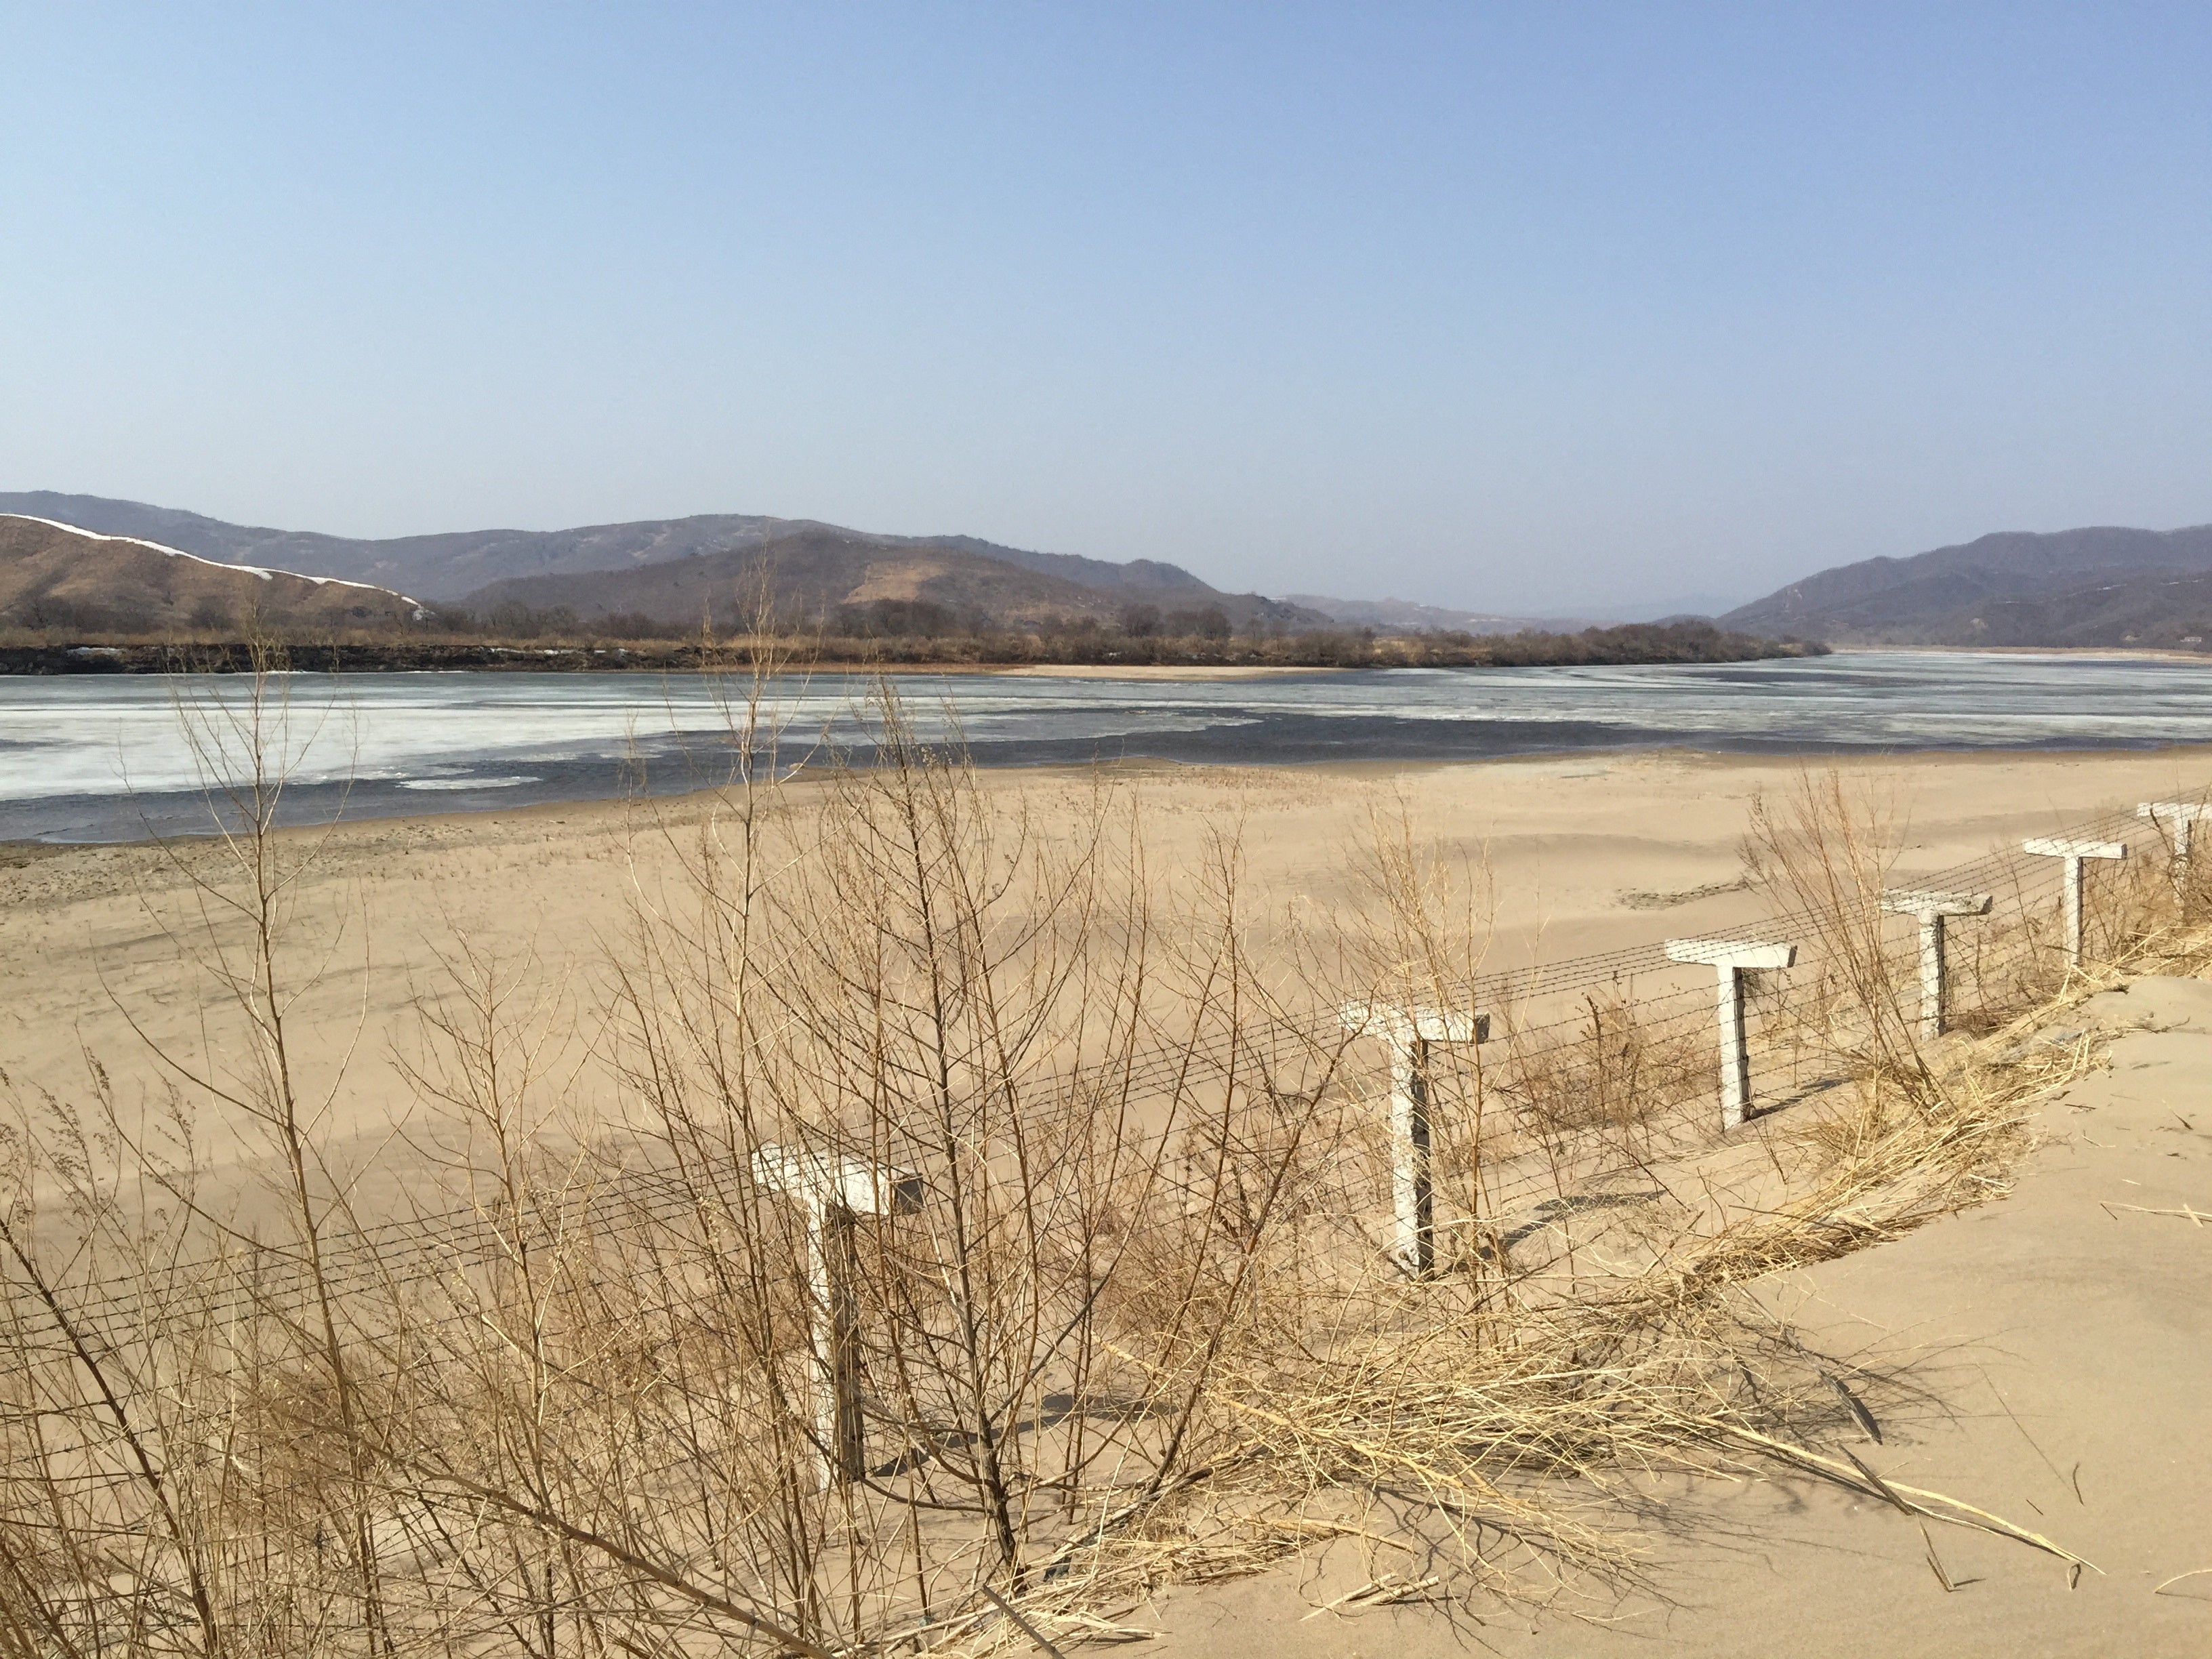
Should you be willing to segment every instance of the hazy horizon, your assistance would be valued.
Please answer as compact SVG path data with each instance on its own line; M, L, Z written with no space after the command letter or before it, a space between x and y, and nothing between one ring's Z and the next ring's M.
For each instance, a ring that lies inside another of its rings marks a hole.
M127 497L239 521L362 538L744 512L1186 567L1217 586L1547 616L1757 595L1826 565L2021 531L2212 520L2212 323L2197 295L2207 262L2212 15L2193 9L1879 8L1784 14L1492 8L1136 9L394 7L359 13L237 4L218 11L8 8L13 96L0 117L0 206L16 251L0 278L0 487Z

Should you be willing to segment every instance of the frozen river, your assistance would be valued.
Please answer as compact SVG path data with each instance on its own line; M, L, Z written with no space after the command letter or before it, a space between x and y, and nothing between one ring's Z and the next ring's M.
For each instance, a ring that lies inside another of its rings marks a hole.
M1806 660L1711 666L1391 671L1218 681L1079 680L1039 675L901 676L896 683L916 725L933 739L959 733L983 764L1033 764L1134 757L1204 763L1434 760L1664 746L1735 751L2110 748L2212 743L2212 665L2185 661L1956 653L1854 653ZM462 810L611 796L632 787L683 788L726 769L729 712L700 676L504 672L289 677L289 819ZM203 783L225 763L204 740L246 689L238 678L88 676L0 678L0 839L114 839L208 827ZM772 697L787 761L827 740L864 751L871 726L864 679L819 676L775 683ZM179 700L198 708L199 754L179 720Z

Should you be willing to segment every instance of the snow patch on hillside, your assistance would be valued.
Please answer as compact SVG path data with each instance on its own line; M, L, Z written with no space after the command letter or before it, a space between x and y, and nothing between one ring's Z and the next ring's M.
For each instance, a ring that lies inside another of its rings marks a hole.
M414 620L423 620L428 615L427 608L410 596L372 584L209 559L183 550L137 538L100 534L75 525L28 514L0 513L0 516L47 526L94 540L139 546L168 556L187 560L216 568L247 574L267 581L280 574L318 585L332 585L350 587L396 597L414 608Z

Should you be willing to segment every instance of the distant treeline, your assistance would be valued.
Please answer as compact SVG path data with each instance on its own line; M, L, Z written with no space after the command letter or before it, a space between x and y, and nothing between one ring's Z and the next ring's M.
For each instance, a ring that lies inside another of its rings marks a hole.
M978 610L963 610L928 599L883 599L839 605L826 617L787 616L769 618L767 630L780 637L883 641L991 639L1031 635L1048 639L1113 635L1133 639L1192 637L1226 641L1233 633L1229 616L1218 605L1164 611L1152 603L1126 605L1111 622L1088 617L1048 617L1013 626ZM701 623L678 624L636 612L610 613L585 621L566 605L539 609L509 601L479 613L456 607L436 611L433 625L444 631L510 639L575 638L583 634L631 640L691 641L700 637Z
M768 632L805 660L842 663L1017 665L1302 665L1337 667L1517 665L1732 661L1825 653L1823 645L1725 631L1705 622L1625 625L1571 632L1476 635L1460 631L1379 632L1370 626L1290 629L1273 623L1236 628L1220 605L1167 610L1146 602L1125 605L1110 621L1090 616L1048 617L1017 625L927 599L883 599L840 606L826 618L793 617L771 620ZM433 624L441 632L518 641L695 645L702 633L636 613L614 613L584 621L566 607L536 610L510 602L477 616L459 609L439 611Z
M1192 624L1172 611L1139 632L1082 620L1054 630L967 629L937 634L846 629L679 639L664 629L629 631L622 617L562 630L541 617L538 629L477 633L439 627L409 635L297 638L283 641L294 665L303 670L684 670L772 659L798 667L1047 666L1054 665L1352 668L1515 666L1731 662L1826 653L1820 643L1775 641L1722 630L1705 622L1626 625L1573 633L1477 635L1453 631L1382 635L1367 628L1235 634L1217 610ZM87 642L0 642L0 673L44 674L235 671L249 665L248 647L234 640L155 641L111 637ZM886 628L898 618L878 607L909 603L884 600L850 621Z

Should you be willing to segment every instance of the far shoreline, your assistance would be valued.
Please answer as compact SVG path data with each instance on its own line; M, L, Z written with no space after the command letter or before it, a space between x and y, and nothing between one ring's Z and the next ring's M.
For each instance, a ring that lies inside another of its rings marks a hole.
M1753 656L1667 657L1514 661L1218 662L1101 662L948 659L936 660L793 659L771 666L773 674L795 677L1020 678L1164 683L1231 683L1417 670L1487 673L1516 669L1591 667L1707 667L1743 663L1880 655L2172 662L2212 666L2212 653L2148 646L1898 645L1853 641ZM662 655L611 647L479 647L476 661L379 661L376 653L356 647L297 645L284 672L305 676L503 675L540 673L623 678L699 674L748 675L754 671L739 651L720 661L689 653ZM209 667L155 665L149 658L157 653L170 659L194 649L225 652L238 648L131 643L48 647L0 647L0 680L142 678L197 672L246 672L241 665L217 657ZM349 653L368 660L348 662Z
M1214 679L1351 670L1717 665L1826 655L1825 647L1732 633L1703 622L1626 625L1565 634L1383 635L1367 629L1248 638L1091 635L1068 638L991 634L887 637L747 635L684 641L543 634L505 641L481 637L353 635L186 639L112 635L68 642L0 641L0 677L62 678L256 672L278 668L336 672L532 672L591 674L772 670L795 672L1019 674L1048 672L1068 678Z

